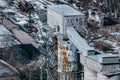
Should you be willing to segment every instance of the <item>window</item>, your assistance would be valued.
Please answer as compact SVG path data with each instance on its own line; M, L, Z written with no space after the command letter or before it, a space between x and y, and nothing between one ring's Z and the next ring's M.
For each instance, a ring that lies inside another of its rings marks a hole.
M76 22L78 22L78 18L76 18Z
M70 26L74 26L74 19L71 18L70 21Z
M59 33L60 29L59 25L57 25L57 26L57 30Z
M72 19L70 19L70 23L72 23Z
M79 18L79 25L82 25L83 24L82 19L83 18Z
M67 19L67 23L69 23L69 19Z
M65 22L66 21L65 23L67 27L68 26L70 25L70 21L69 18L66 18Z

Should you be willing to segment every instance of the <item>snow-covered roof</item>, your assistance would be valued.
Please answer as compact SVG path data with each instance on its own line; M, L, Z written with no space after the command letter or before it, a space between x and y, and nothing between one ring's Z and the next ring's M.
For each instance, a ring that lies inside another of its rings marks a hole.
M72 15L70 16L75 15L85 15L83 13L78 11L71 7L67 5L50 5L47 7L55 11L60 14L65 15L63 16L67 16Z

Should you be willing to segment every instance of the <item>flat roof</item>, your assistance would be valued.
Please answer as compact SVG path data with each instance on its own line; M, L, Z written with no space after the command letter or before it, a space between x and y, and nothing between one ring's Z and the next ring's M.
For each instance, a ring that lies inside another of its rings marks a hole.
M47 7L55 11L60 14L68 16L66 15L85 15L83 13L67 5L50 5Z

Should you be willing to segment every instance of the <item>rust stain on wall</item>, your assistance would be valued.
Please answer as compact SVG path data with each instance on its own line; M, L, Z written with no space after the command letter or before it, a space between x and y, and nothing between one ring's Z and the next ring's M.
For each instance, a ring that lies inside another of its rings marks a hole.
M62 52L61 50L62 56L62 61L63 71L68 72L72 71L71 70L71 62L69 60L70 56L69 58L67 51L68 51L68 48L66 46L62 45Z
M57 37L53 37L52 40L53 46L53 50L58 50L58 41Z

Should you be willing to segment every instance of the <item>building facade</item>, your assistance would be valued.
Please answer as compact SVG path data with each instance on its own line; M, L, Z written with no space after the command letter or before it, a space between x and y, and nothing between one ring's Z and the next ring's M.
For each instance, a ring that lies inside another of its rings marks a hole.
M47 21L49 22L47 22L49 26L53 28L58 31L58 27L59 28L59 32L65 35L67 34L67 27L72 27L70 26L75 27L82 28L80 27L84 26L84 14L74 9L67 5L51 5L53 6L48 6L47 15Z
M77 50L76 48L70 40L64 40L64 38L67 38L67 31L68 27L76 27L80 28L84 26L84 14L74 9L67 5L50 5L49 7L48 5L47 12L47 18L48 24L51 28L55 29L56 32L62 34L61 36L58 36L58 80L80 80L79 75L80 75L78 71L79 71L79 62L78 57L79 57L77 53L76 54Z

